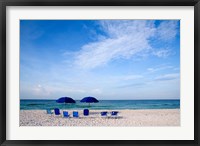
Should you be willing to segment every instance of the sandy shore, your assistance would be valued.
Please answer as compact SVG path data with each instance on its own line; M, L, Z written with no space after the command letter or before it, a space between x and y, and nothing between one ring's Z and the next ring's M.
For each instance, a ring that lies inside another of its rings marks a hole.
M90 115L87 117L83 116L83 111L79 109L79 118L72 118L74 117L66 118L61 117L63 116L50 115L46 114L46 110L20 110L20 126L114 126L112 127L121 126L180 126L180 109L161 109L157 110L118 110L119 112L119 117L117 118L109 118L109 115L107 118L103 117L100 116L100 112L103 110L90 110ZM70 114L71 116L72 114L72 110L68 110Z

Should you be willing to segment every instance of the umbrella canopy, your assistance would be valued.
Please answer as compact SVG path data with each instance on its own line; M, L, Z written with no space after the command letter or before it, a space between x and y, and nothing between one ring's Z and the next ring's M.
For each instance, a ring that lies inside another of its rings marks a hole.
M76 101L69 97L62 97L57 100L55 101L58 103L76 103Z
M99 102L96 98L92 97L88 96L90 97L85 97L79 102L85 102L90 104L91 103L95 103Z

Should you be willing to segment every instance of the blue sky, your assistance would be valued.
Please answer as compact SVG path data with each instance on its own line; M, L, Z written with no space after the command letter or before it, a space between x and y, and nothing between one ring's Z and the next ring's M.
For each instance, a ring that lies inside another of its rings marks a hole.
M20 20L20 99L56 99L63 96L68 96L77 99L81 99L86 96L96 96L99 100L108 99L180 99L180 20Z

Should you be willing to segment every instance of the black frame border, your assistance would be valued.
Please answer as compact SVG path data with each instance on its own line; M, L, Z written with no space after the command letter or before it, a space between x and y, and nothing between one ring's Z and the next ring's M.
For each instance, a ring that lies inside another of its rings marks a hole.
M198 76L200 68L199 69L200 57L200 51L198 50L200 46L200 27L199 29L200 23L200 0L0 0L0 70L1 68L0 75L0 135L0 142L1 146L19 146L23 145L34 146L34 145L41 146L62 146L67 145L72 146L70 145L76 146L109 145L122 146L126 145L135 146L156 146L154 145L169 146L175 145L178 146L198 146L200 143L200 138L199 134L200 128L199 124L200 118L199 114L200 112L200 108L197 106L200 105L199 94L199 78ZM111 140L75 140L77 141L69 140L61 140L63 141L57 140L6 140L6 7L8 6L194 6L194 140L119 140L115 141Z

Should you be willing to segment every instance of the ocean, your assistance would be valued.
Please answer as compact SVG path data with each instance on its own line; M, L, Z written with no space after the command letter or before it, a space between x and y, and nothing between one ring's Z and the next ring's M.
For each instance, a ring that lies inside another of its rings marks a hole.
M90 107L88 103L82 103L78 100L77 99L75 104L68 104L60 103L56 103L56 100L29 100L21 99L20 102L20 109L23 110L41 110L58 108L62 109L81 110L85 108L97 110L109 110L132 109L176 109L180 109L180 100L101 100L97 103L92 103L91 102Z

